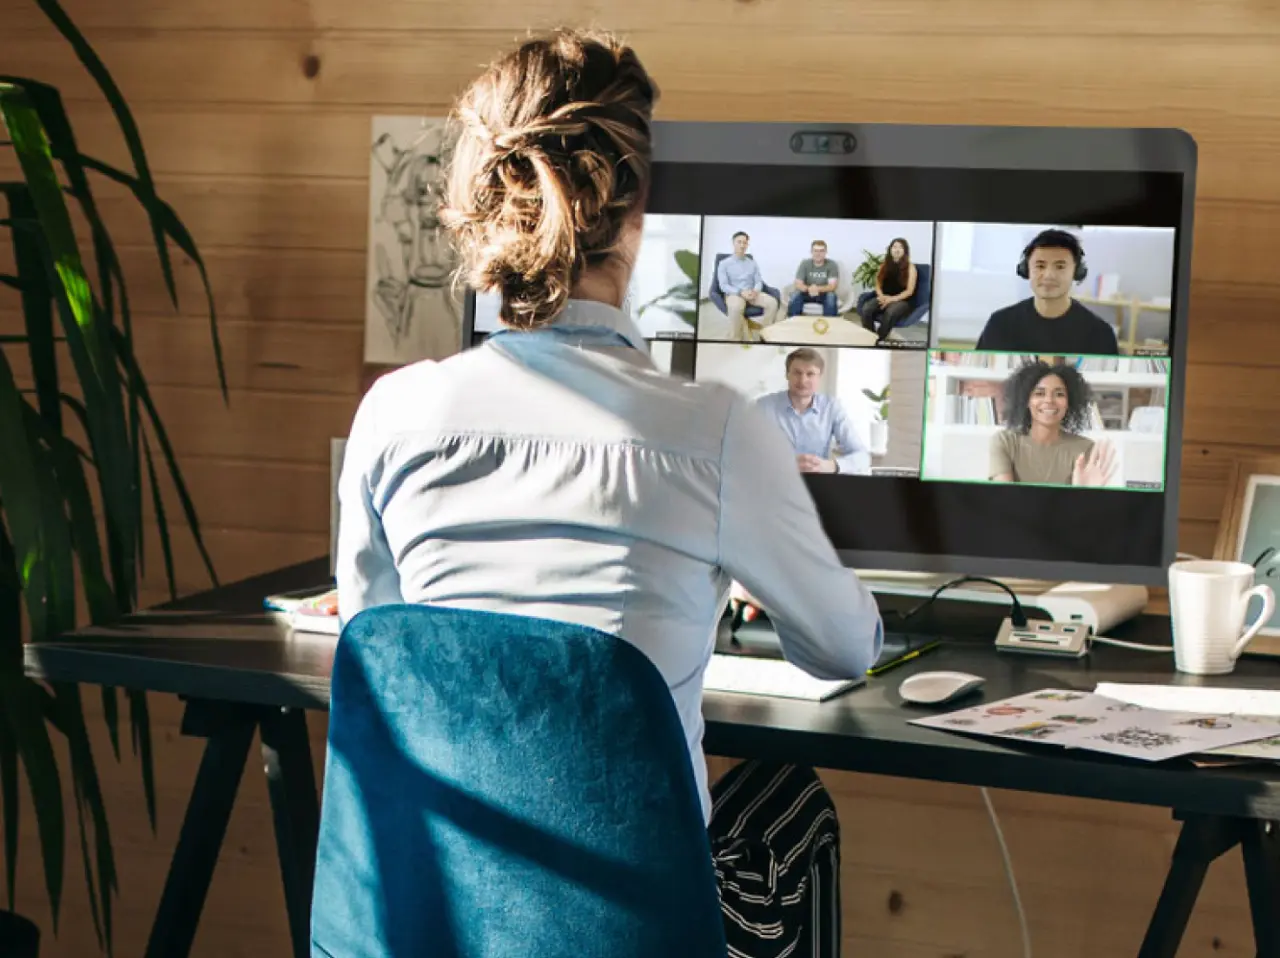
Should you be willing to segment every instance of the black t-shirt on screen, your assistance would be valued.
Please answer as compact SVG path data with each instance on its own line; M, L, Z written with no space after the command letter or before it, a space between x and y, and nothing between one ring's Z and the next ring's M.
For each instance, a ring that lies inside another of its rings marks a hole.
M990 317L975 346L979 350L1037 353L1118 355L1118 345L1115 333L1111 326L1083 305L1073 300L1067 312L1056 318L1045 318L1035 310L1033 297L996 311Z

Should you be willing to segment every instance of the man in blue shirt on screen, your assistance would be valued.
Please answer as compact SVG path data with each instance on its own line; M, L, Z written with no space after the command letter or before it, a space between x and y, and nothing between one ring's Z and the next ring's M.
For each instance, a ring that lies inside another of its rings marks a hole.
M756 339L745 315L746 308L751 305L758 306L763 311L761 315L750 320L757 328L770 325L774 322L779 304L775 298L765 291L762 275L754 259L746 255L750 237L741 230L733 235L733 254L721 260L716 270L716 275L721 291L725 297L726 309L734 340L749 341Z
M803 346L789 353L785 362L788 389L759 397L757 404L782 430L795 450L798 467L802 472L856 474L869 474L871 453L857 434L840 400L836 397L820 392L825 363L819 352ZM832 442L841 450L838 456L832 456Z

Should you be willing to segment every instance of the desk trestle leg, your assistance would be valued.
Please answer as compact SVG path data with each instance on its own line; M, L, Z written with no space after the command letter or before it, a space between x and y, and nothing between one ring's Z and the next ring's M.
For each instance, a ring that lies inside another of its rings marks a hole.
M262 752L273 813L294 958L307 958L310 953L310 908L319 820L319 804L305 717L303 711L203 700L188 700L182 726L183 734L208 740L188 805L144 958L185 958L189 955L255 732L261 730Z
M189 702L182 723L182 734L208 739L183 822L145 954L146 958L181 958L189 954L257 725L254 717L213 703Z
M1241 823L1242 833L1241 841L1257 951L1257 956L1280 956L1280 823L1256 820Z
M1251 819L1174 813L1184 822L1173 856L1170 869L1139 953L1139 958L1176 958L1188 922L1210 864L1239 844L1244 858L1258 955L1280 958L1280 851L1274 823Z
M319 803L305 713L296 709L282 709L264 718L261 724L262 750L275 827L275 831L293 948L294 958L307 958L310 954L310 915L319 827Z

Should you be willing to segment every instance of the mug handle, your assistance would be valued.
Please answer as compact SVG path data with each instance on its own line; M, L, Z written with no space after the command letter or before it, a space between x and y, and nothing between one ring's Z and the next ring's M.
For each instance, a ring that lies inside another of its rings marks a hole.
M1258 596L1263 600L1263 608L1261 612L1236 643L1231 654L1232 661L1236 660L1251 640L1270 619L1274 613L1276 602L1275 595L1271 587L1265 584L1258 584L1241 595L1240 601L1244 602L1246 610L1251 597Z

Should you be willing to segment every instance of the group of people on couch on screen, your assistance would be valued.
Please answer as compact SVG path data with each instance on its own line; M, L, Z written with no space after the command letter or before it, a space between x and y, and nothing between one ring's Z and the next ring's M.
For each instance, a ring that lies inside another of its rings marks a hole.
M739 230L732 236L733 253L720 261L716 268L716 280L723 296L733 339L743 341L753 340L752 326L765 327L775 323L781 303L767 289L759 266L749 254L750 236ZM917 282L917 271L910 258L910 246L905 238L894 238L888 246L876 278L874 292L858 309L862 325L883 340L891 333L895 325L910 313ZM837 317L841 311L837 290L840 281L839 264L829 257L825 240L816 239L811 243L810 256L800 262L795 272L793 290L786 307L787 319L802 314L806 305L819 305L824 317ZM748 321L746 310L754 305L762 311Z
M1031 296L991 313L975 346L982 351L1058 352L1085 355L1117 355L1119 350L1114 328L1072 296L1073 288L1089 275L1082 246L1073 234L1056 228L1042 231L1025 247L1016 266L1017 275L1028 282ZM723 296L733 339L740 341L756 340L755 330L775 323L781 303L767 289L759 266L748 253L750 236L741 230L733 235L733 253L720 260L715 275ZM904 237L891 240L878 270L872 294L862 297L857 309L862 325L883 341L911 312L919 274L911 258L910 245ZM823 316L836 317L842 312L837 291L840 282L839 263L828 258L826 241L814 239L809 256L798 264L785 318L797 317L810 303L821 307ZM747 317L748 308L759 307L760 314Z

